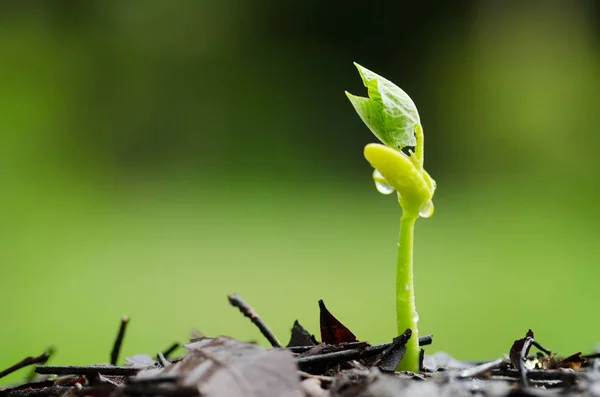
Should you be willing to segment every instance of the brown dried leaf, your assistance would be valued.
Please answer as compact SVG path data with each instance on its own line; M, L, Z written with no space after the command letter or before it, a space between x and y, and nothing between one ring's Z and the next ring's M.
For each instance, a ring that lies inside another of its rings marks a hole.
M567 368L575 370L579 370L587 361L584 357L581 357L582 352L579 352L564 358L556 357L552 356L547 358L543 363L543 369L552 369Z
M328 311L324 304L323 300L319 300L320 314L320 326L322 342L328 344L335 344L355 342L358 341L354 334Z
M557 368L570 368L575 370L579 370L587 361L585 358L581 357L582 352L579 352L572 355L562 359L562 360L557 363Z

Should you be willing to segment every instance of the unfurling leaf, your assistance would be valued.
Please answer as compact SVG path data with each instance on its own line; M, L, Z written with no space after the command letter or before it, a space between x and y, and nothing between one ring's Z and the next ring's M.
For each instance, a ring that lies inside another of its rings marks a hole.
M385 144L400 150L406 146L416 147L415 128L420 122L418 111L413 101L402 89L383 77L355 63L365 86L368 90L369 98L361 97L346 93L353 106L367 127Z

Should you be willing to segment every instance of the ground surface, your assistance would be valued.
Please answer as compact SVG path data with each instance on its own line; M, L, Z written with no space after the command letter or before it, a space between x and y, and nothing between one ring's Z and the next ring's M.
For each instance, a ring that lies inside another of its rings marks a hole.
M0 378L28 365L37 365L26 381L0 389L1 397L89 396L102 397L129 396L235 397L258 396L289 397L389 397L412 396L534 396L573 395L600 396L600 353L583 356L579 353L561 358L537 342L531 329L523 338L515 340L507 351L507 358L477 363L457 360L445 353L423 356L419 373L395 371L406 350L406 344L413 332L409 329L388 343L373 346L360 340L327 309L323 301L319 301L320 313L320 342L297 321L293 325L289 342L285 348L252 307L236 294L231 294L228 301L253 322L273 347L269 348L223 336L214 338L196 336L185 345L185 354L169 357L178 348L177 344L153 357L143 354L127 357L125 366L116 366L129 321L127 317L123 318L111 352L111 364L87 366L63 366L45 365L52 354L51 350L37 357L29 357L0 373ZM419 337L419 346L431 345L433 338L428 335ZM539 351L536 356L529 352L535 346Z

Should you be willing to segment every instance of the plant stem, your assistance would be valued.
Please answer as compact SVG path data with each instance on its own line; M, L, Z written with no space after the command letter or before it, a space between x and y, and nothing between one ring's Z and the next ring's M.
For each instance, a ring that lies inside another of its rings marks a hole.
M413 256L414 226L418 216L407 214L403 211L401 219L399 242L398 251L396 295L397 300L396 304L398 331L398 335L402 334L407 328L411 329L412 335L406 346L406 352L398 367L398 370L406 370L415 372L419 372L419 346L418 342L419 338L417 326L418 319L416 314L414 294L413 277Z

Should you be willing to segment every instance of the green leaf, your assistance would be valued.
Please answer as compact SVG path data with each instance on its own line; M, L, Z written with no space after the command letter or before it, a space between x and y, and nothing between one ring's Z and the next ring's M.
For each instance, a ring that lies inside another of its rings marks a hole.
M378 139L385 143L387 136L381 133L386 131L386 123L384 117L383 106L379 103L369 98L355 96L347 92L346 94L356 111L362 120Z
M355 96L347 93L348 97L362 120L380 141L389 146L399 150L407 146L416 146L416 140L414 131L416 125L420 124L419 114L413 101L404 91L390 81L355 63L365 86L368 91L369 98Z

